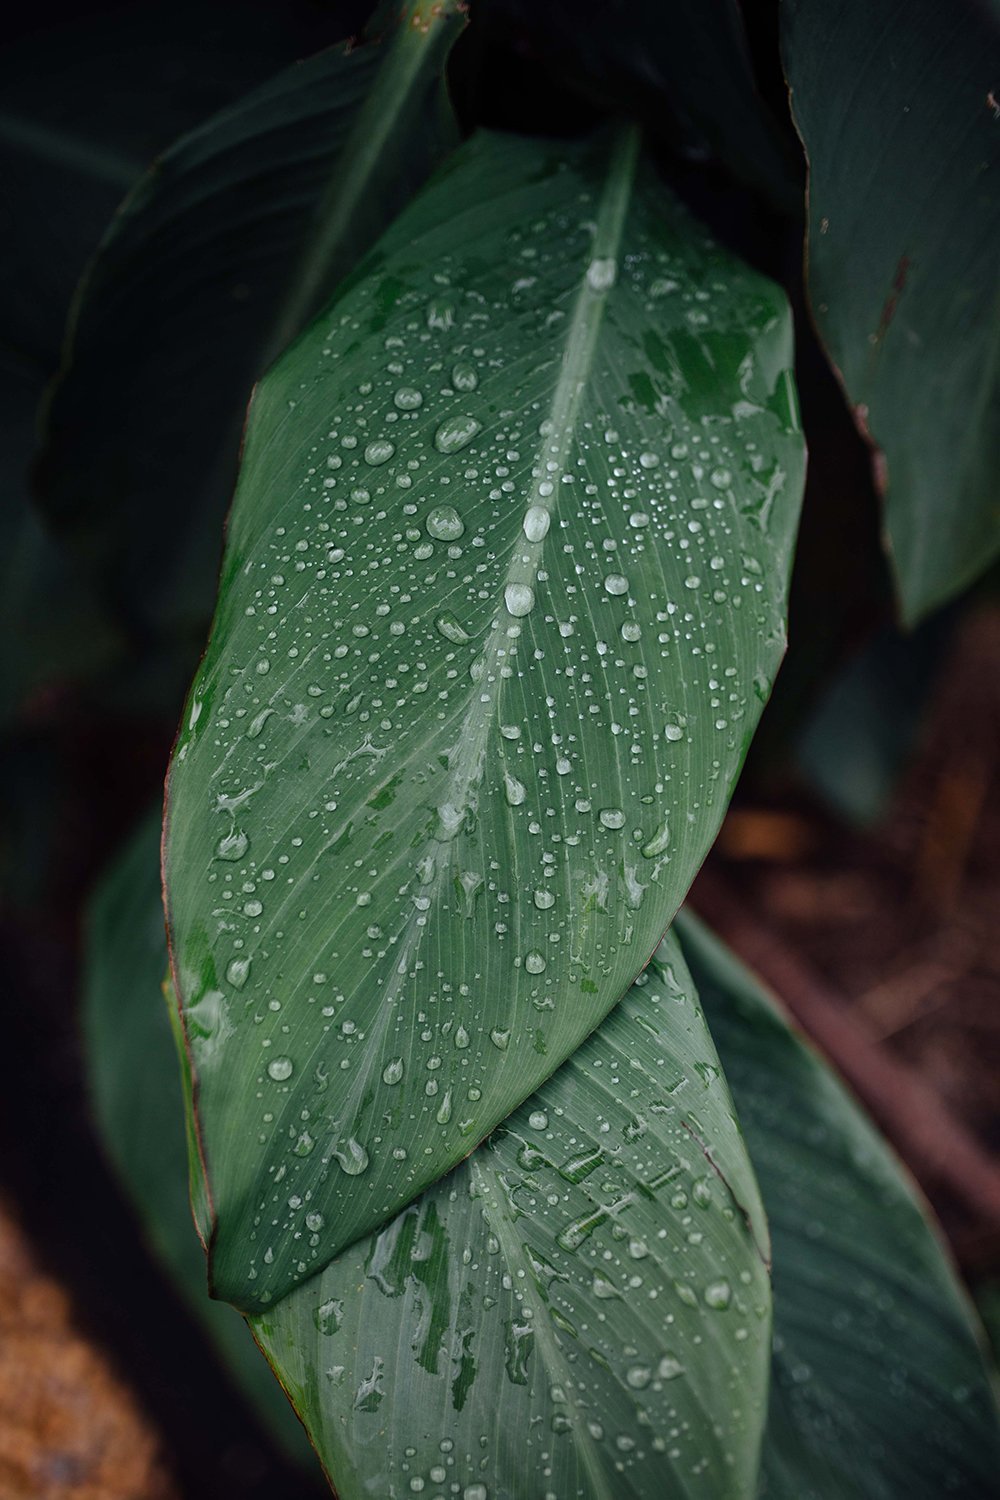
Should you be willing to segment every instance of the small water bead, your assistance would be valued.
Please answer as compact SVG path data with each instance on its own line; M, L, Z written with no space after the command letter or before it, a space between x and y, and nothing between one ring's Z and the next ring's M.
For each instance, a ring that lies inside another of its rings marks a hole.
M454 389L467 392L476 389L478 385L478 375L475 368L470 362L460 361L454 365L451 374L451 382Z
M617 273L617 264L614 258L596 258L590 262L586 275L587 283L592 291L601 292L608 290L614 285Z
M442 612L435 618L434 625L439 634L453 644L460 644L467 643L471 638L451 612Z
M555 904L556 898L553 892L543 889L539 889L534 892L533 897L534 904L538 909L545 910L550 909Z
M395 453L395 447L393 443L387 440L375 440L368 444L364 451L365 461L372 466L379 466L389 461Z
M397 408L404 411L417 410L423 403L423 393L414 387L405 386L398 389L394 396L394 403Z
M504 596L507 610L510 615L516 618L527 616L533 607L535 600L534 589L530 586L525 584L511 583L505 587Z
M540 974L546 970L546 961L543 955L536 950L532 950L525 956L524 963L525 969L530 973L535 975Z
M228 982L238 989L242 988L245 984L250 972L252 961L250 957L238 957L232 959L228 965L226 972L226 978Z
M237 861L245 855L249 846L249 839L245 832L237 829L221 837L215 848L215 857L227 861Z
M294 1070L294 1064L288 1056L279 1056L270 1060L267 1066L267 1074L273 1081L283 1082L290 1078Z
M443 454L451 454L459 451L468 445L481 429L481 423L470 415L456 415L445 419L439 426L435 432L433 440L435 448Z
M729 1307L732 1296L732 1290L727 1280L719 1280L711 1283L704 1290L703 1297L706 1305L715 1310L724 1310Z
M631 643L638 641L641 637L641 627L637 622L627 621L621 627L621 635L624 640Z
M465 526L457 511L452 506L441 506L435 508L428 514L425 524L428 534L437 540L450 541L456 540L464 534Z
M628 580L621 574L612 573L606 576L604 580L604 587L607 593L613 596L620 596L625 594L628 589Z
M607 829L618 830L624 826L626 816L622 810L615 808L605 808L600 810L598 815L601 825Z
M382 1076L385 1083L390 1086L398 1084L403 1077L404 1069L403 1059L399 1057L389 1060L382 1072Z
M532 505L526 512L523 522L523 529L525 537L531 542L538 542L544 539L550 529L550 512L543 506Z

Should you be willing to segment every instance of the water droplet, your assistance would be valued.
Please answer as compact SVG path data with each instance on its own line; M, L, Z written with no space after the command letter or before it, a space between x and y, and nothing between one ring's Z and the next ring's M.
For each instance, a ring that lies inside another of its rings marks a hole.
M670 722L666 725L664 729L665 738L669 741L674 742L680 741L683 737L683 729L675 723Z
M528 508L523 521L523 530L528 542L539 542L547 535L550 525L550 512L543 506L533 505Z
M245 855L249 846L249 839L246 833L241 830L235 830L221 837L216 846L215 853L216 858L228 861L237 861Z
M318 1332L325 1336L331 1336L339 1330L342 1322L344 1307L343 1301L331 1298L323 1303L314 1310L314 1323Z
M598 815L600 823L606 828L613 830L621 829L625 822L625 814L618 808L606 808L600 810Z
M405 386L398 389L394 396L394 403L397 408L403 410L416 410L423 404L423 395L417 388Z
M472 440L481 429L481 423L470 415L455 415L445 419L435 431L433 440L435 448L443 454L450 454L460 451Z
M652 451L645 451L639 454L639 463L645 469L652 469L659 465L660 461L659 455Z
M446 1092L436 1113L436 1119L438 1123L443 1125L449 1123L452 1113L452 1092L450 1087Z
M638 641L641 637L641 627L637 622L627 621L621 627L621 635L624 640L631 643Z
M451 383L456 390L468 392L474 390L478 385L478 375L475 368L470 362L460 361L454 365L451 375Z
M665 1355L658 1364L657 1373L662 1380L673 1380L684 1373L684 1367L680 1361L671 1355Z
M393 443L387 440L379 439L368 444L364 451L365 461L372 466L379 466L389 461L395 453L395 447Z
M434 623L437 630L445 639L455 644L467 643L471 638L451 612L442 612L435 619Z
M470 1041L469 1034L464 1026L460 1024L455 1032L454 1043L456 1048L462 1050L468 1048Z
M668 821L666 817L659 825L656 831L648 841L643 844L641 852L646 858L652 858L664 853L670 845L670 835Z
M527 794L524 784L509 773L504 772L504 786L507 803L512 806L518 806L524 803Z
M620 574L613 573L606 576L604 580L604 587L607 593L614 596L620 596L625 594L628 589L628 582L626 578Z
M732 1292L730 1285L727 1280L719 1280L711 1283L705 1288L703 1295L706 1305L715 1310L724 1310L728 1308L731 1302Z
M466 526L457 512L452 506L440 506L432 510L428 515L425 523L428 534L437 540L454 541L463 535Z
M626 1382L632 1388L637 1390L644 1389L650 1382L652 1378L652 1370L647 1366L636 1365L629 1368L626 1374Z
M524 617L531 611L535 601L534 591L528 584L510 583L505 588L505 602L508 612L514 617Z
M511 1034L509 1030L502 1030L498 1028L493 1028L490 1033L490 1037L491 1041L499 1050L503 1051L507 1048Z
M596 258L590 262L586 275L588 285L592 291L603 292L611 288L614 284L617 272L617 264L615 258Z
M556 897L551 891L540 889L533 892L533 898L534 904L538 909L545 910L550 909L555 903Z
M368 1151L354 1137L350 1137L344 1144L333 1149L331 1153L347 1176L358 1176L365 1171L369 1162Z
M543 955L537 950L532 950L525 956L524 963L525 969L532 974L541 974L546 968L546 961Z
M389 1061L384 1068L382 1073L383 1081L388 1085L394 1085L399 1083L403 1076L404 1070L404 1063L400 1056Z
M548 1124L548 1115L543 1111L537 1110L530 1113L528 1122L530 1127L535 1130L543 1130L547 1128Z
M227 967L226 974L227 981L238 989L242 988L250 973L252 961L250 957L236 957L231 960Z
M290 1078L294 1070L294 1064L288 1056L279 1056L272 1059L267 1066L268 1076L274 1081L283 1082Z

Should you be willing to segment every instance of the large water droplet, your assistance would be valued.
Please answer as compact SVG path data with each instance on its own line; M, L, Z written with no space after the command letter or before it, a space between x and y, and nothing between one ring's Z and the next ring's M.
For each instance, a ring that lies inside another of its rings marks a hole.
M404 1070L404 1063L400 1056L389 1061L384 1068L382 1073L383 1081L388 1085L394 1085L399 1083L403 1076Z
M314 1323L318 1332L325 1336L331 1336L339 1330L342 1322L344 1307L343 1301L331 1298L318 1306L314 1311Z
M445 419L436 430L433 439L435 448L443 454L451 454L461 450L472 440L481 429L481 423L470 415L456 415Z
M283 1082L290 1078L294 1070L294 1064L288 1056L279 1056L272 1059L267 1066L268 1076L274 1081Z
M439 506L430 511L425 522L426 529L429 535L438 540L453 541L462 536L465 530L465 525L457 511L452 506Z
M615 282L617 271L617 262L612 256L608 258L595 258L590 262L586 275L588 285L592 291L603 292L611 288Z
M228 861L237 861L245 855L249 846L249 839L246 833L241 830L235 830L221 837L215 848L216 858Z
M478 375L474 366L466 361L460 361L454 365L451 375L452 386L457 390L467 392L476 389L478 382Z
M344 1144L333 1149L331 1153L347 1176L358 1176L365 1171L369 1162L367 1149L352 1136Z
M724 1310L728 1308L731 1302L732 1292L730 1285L727 1280L719 1280L711 1283L705 1288L703 1295L706 1305L715 1310Z
M519 806L525 801L527 793L524 784L510 773L504 772L504 785L506 800L510 806Z
M508 611L513 617L525 617L531 610L535 601L534 591L528 584L510 583L505 587L505 604Z
M467 643L471 638L451 612L442 612L435 619L434 623L437 630L445 639L455 644Z
M539 542L547 535L550 525L550 513L544 506L532 505L527 511L524 517L523 526L525 537L532 542Z
M618 808L605 808L600 810L598 815L600 823L606 828L613 830L621 829L625 822L625 814Z
M394 444L387 440L373 440L364 450L365 461L370 465L375 466L382 465L392 458L395 452Z
M546 961L543 955L537 950L532 950L525 956L524 963L525 969L532 974L541 974L546 968Z
M423 395L419 390L413 387L405 386L398 389L394 396L394 403L399 410L415 410L423 404Z
M664 819L650 839L642 847L642 854L648 858L653 858L665 852L669 846L670 836L668 820Z
M227 967L226 974L227 981L238 989L242 988L246 982L250 972L252 961L250 957L236 957L231 960Z
M604 588L610 595L617 596L624 595L628 589L628 580L621 574L613 573L606 576L604 580Z

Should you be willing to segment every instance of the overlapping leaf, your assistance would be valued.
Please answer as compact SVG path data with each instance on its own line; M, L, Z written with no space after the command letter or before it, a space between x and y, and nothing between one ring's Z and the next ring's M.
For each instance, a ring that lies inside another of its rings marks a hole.
M403 7L383 6L372 26L382 43L331 49L289 69L177 142L138 184L112 224L78 295L62 374L51 400L39 475L40 497L52 522L88 559L121 611L147 628L202 629L211 609L224 510L231 494L243 413L253 380L384 228L454 142L457 135L441 82L444 60L463 23L456 1L411 0Z
M795 116L809 159L808 285L817 324L857 417L878 450L876 472L885 491L885 523L904 618L913 623L973 580L1000 553L1000 513L995 476L1000 427L1000 276L996 248L1000 225L1000 199L994 181L998 164L1000 21L995 5L966 0L945 8L930 1L881 0L865 6L848 0L790 0L782 6L785 62Z
M982 1334L921 1201L899 1163L826 1064L791 1030L759 983L706 930L683 913L677 929L732 1089L768 1213L773 1244L775 1327L769 1418L764 1447L761 1494L776 1500L935 1500L947 1494L976 1500L994 1493L1000 1468L1000 1421L983 1354Z
M804 461L790 380L790 327L781 293L720 250L637 160L632 135L577 148L485 135L472 140L396 225L329 310L260 384L250 417L215 626L180 735L170 777L166 866L174 963L192 1055L214 1223L211 1277L219 1295L261 1308L391 1216L465 1155L568 1057L622 994L660 938L714 834L782 650L785 585Z

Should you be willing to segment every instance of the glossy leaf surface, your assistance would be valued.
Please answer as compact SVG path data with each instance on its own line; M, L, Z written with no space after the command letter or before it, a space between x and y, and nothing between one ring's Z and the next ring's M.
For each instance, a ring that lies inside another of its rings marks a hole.
M782 651L785 583L804 462L790 378L790 323L781 293L716 247L637 159L632 135L576 148L484 135L470 142L397 224L328 312L261 383L251 411L214 632L187 708L170 776L166 869L175 966L196 1073L200 1124L214 1206L213 1287L243 1307L263 1306L390 1216L465 1155L569 1055L615 1003L655 947L713 837ZM304 1225L317 1212L326 1228L314 1245Z
M356 1244L303 1287L252 1320L255 1332L303 1418L341 1500L423 1494L506 1500L547 1493L571 1500L677 1495L719 1500L753 1493L766 1400L770 1323L766 1227L727 1089L677 945L668 938L637 985L578 1051L472 1156L377 1235Z
M206 1297L204 1256L193 1227L189 1199L183 1099L174 1044L161 987L167 963L158 870L160 818L158 809L143 822L102 880L91 903L86 933L82 1025L90 1096L108 1156L136 1208L153 1249L205 1329L247 1399L252 1402L275 1438L293 1458L310 1466L315 1460L298 1421L254 1346L244 1321L235 1310Z
M936 1228L903 1168L831 1070L791 1028L761 986L708 931L683 914L677 928L734 1096L769 1217L773 1246L775 1338L761 1494L775 1500L936 1500L945 1494L981 1498L994 1493L1000 1468L1000 1423L983 1356L982 1334L943 1250Z
M968 0L944 8L930 0L882 0L862 6L849 0L790 0L782 7L785 61L795 118L809 159L808 283L817 325L861 426L877 447L876 472L885 490L885 522L903 615L912 624L974 579L1000 553L1000 513L995 474L1000 428L998 373L1000 280L996 247L1000 230L1000 197L996 190L1000 109L995 93L1000 65L1000 16L995 5Z
M141 180L114 220L76 298L63 370L51 400L39 477L41 499L52 522L85 555L122 612L154 629L204 629L215 587L223 516L231 494L244 410L254 379L391 220L457 138L441 79L446 54L464 24L452 0L437 6L415 0L402 7L382 7L375 34L393 18L381 43L331 49L289 69L178 141Z

